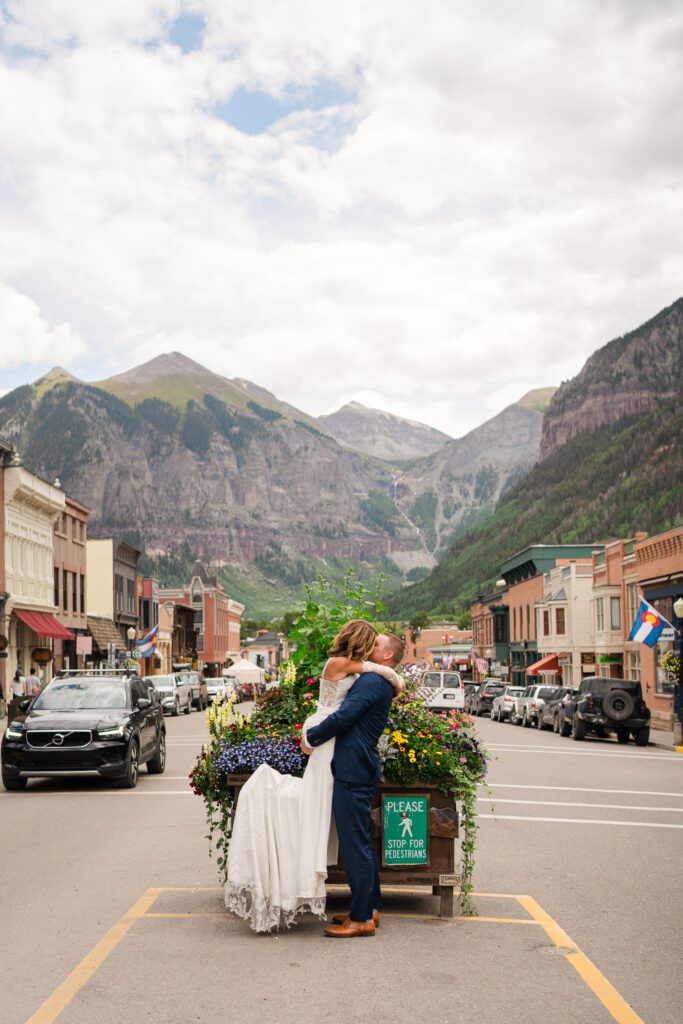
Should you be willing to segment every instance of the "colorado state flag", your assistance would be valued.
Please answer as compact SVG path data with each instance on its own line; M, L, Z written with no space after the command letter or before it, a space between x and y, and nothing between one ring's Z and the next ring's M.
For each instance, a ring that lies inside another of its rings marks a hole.
M159 626L157 625L145 635L142 639L138 641L136 647L145 658L155 653L158 641Z
M651 648L655 646L665 628L672 625L658 613L656 609L642 598L635 620L628 638L629 641L641 642Z

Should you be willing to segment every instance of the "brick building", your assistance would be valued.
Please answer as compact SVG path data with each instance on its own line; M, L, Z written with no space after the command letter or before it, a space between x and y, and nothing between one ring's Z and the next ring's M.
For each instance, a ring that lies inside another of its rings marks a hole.
M56 518L53 528L54 572L54 604L58 608L57 619L74 635L72 640L54 639L54 669L83 667L85 655L78 653L78 637L88 637L87 614L87 566L86 553L88 509L67 496L64 509Z
M159 602L171 602L190 606L195 612L194 627L197 632L197 651L199 661L205 672L216 676L232 660L241 656L240 627L244 606L229 597L218 577L210 575L200 561L193 564L189 581L181 587L173 588L165 587L160 589Z

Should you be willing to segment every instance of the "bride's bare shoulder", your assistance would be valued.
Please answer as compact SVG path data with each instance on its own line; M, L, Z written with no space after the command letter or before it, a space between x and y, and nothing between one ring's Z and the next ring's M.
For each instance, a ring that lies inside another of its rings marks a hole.
M351 659L341 656L336 656L329 659L323 671L324 678L335 683L350 674L353 670L351 666L355 664Z

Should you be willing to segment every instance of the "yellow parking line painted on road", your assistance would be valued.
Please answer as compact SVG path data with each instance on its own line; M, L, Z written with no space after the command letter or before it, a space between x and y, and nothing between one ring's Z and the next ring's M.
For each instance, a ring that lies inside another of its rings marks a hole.
M582 979L599 999L618 1024L645 1024L641 1019L592 962L576 945L568 935L547 913L533 897L520 895L517 898L521 906L542 926L553 943L559 948L569 949L564 958L572 965Z
M173 919L218 917L227 920L226 911L220 912L197 912L175 913L147 913L141 915L142 919L160 919L169 918Z
M450 917L443 917L433 914L427 914L388 912L383 910L380 917L405 918L415 918L425 920L459 921L479 923L490 923L531 925L537 927L542 923L538 921L526 918L511 918L458 915Z
M59 1015L118 945L132 927L149 909L163 890L158 888L152 888L147 890L94 947L91 951L74 969L54 992L28 1020L25 1024L52 1024Z

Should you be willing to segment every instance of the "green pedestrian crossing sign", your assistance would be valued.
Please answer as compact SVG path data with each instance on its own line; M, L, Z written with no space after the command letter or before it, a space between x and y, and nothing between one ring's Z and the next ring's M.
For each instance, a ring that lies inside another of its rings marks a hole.
M429 796L425 794L382 794L382 830L383 866L406 866L425 865L429 863Z

